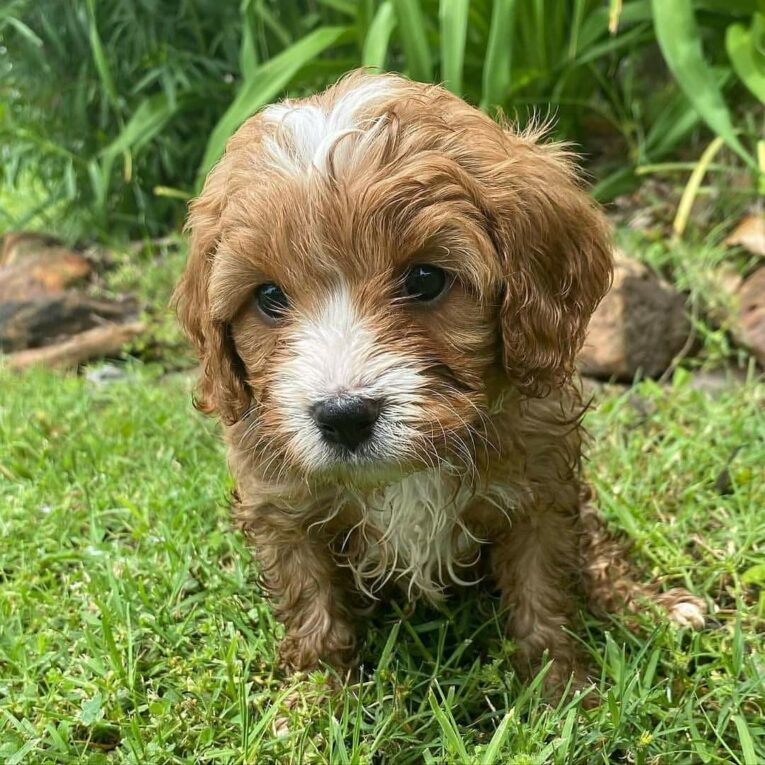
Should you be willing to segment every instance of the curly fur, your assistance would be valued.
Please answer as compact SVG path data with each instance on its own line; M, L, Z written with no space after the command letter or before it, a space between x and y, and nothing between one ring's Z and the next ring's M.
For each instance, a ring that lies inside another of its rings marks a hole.
M360 596L379 598L386 584L397 583L413 598L441 599L450 586L475 582L488 571L507 610L507 631L518 643L519 668L534 672L546 650L555 661L547 683L559 687L579 665L569 632L584 599L601 608L636 607L640 597L652 597L690 624L703 617L703 604L683 591L662 595L635 583L585 496L580 476L582 402L571 378L590 316L609 286L612 266L608 228L601 213L580 187L571 154L534 131L523 133L495 123L442 88L408 81L400 77L356 72L318 96L268 107L239 128L190 209L191 250L175 296L179 319L202 359L197 405L222 419L238 495L234 517L253 543L265 585L287 630L281 654L288 667L308 668L323 660L341 667L352 660ZM340 457L323 442L306 412L318 395L356 391L386 401L372 440L359 454ZM398 297L403 270L416 261L438 264L453 276L449 292L430 307L413 307ZM277 282L290 297L290 308L282 322L268 323L252 305L253 291L263 282Z

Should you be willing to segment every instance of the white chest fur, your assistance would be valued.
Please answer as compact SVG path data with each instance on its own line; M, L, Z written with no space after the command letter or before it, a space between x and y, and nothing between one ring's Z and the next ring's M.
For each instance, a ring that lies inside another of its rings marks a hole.
M371 595L389 580L400 583L412 598L424 597L435 602L442 599L444 586L450 582L464 583L459 571L474 561L481 541L468 528L464 519L464 512L476 498L475 493L455 477L434 469L419 472L364 495L348 492L343 499L360 507L362 519L351 533L361 536L360 554L350 557L348 562L359 589Z

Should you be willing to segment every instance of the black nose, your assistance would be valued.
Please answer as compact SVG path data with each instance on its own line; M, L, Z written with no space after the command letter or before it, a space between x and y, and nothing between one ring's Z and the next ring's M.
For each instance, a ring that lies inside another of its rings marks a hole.
M312 409L311 413L325 440L329 442L343 446L352 451L369 438L379 414L379 404L376 400L355 396L344 396L326 399L315 404Z

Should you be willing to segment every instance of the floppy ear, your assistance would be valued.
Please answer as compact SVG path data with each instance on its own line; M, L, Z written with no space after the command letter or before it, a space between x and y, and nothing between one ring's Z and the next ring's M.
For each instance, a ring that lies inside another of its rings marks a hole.
M220 219L225 203L227 173L225 158L210 172L200 196L192 201L186 228L190 233L190 250L185 270L173 294L172 301L182 327L194 346L201 361L201 373L195 405L201 412L218 414L225 423L232 424L241 418L250 403L251 396L245 377L244 365L236 352L229 324L212 318L209 291L210 273L220 237Z
M503 265L505 283L500 308L500 325L504 366L509 378L526 394L540 396L565 383L574 372L575 359L584 341L589 318L611 284L612 254L608 225L603 214L580 186L571 157L559 144L539 144L535 135L520 135L505 131L505 151L492 168L489 194L492 235Z

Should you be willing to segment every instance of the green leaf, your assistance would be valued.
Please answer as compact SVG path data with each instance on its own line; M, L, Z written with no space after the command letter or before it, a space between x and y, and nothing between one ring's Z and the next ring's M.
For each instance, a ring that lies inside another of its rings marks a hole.
M743 573L741 578L743 583L747 585L753 586L765 587L765 563L761 563L753 566L748 569Z
M461 95L464 57L468 20L469 0L440 0L439 13L441 36L441 76L447 88L457 95Z
M363 66L381 68L385 67L389 42L391 34L396 25L395 11L391 0L385 0L378 9L371 23L363 45L361 62Z
M88 0L89 26L89 38L91 51L100 80L110 102L116 108L118 105L118 96L107 57L98 31L95 10L95 0Z
M241 76L245 80L251 78L254 74L258 64L258 59L257 48L255 40L255 33L257 21L256 9L252 0L242 0L240 9L242 25L242 36L239 57L239 67Z
M444 708L441 707L432 689L428 695L428 701L434 716L443 734L446 743L446 747L450 754L455 755L460 759L456 761L465 763L469 762L469 757L467 751L461 738L459 729L452 715L449 705L449 697L444 701Z
M143 100L135 110L132 117L112 142L100 152L101 156L106 158L113 159L124 151L137 151L151 141L165 126L175 113L178 107L177 102L171 101L164 92Z
M515 0L494 0L489 37L483 70L481 108L485 111L503 103L509 89L511 80L511 67L512 41L515 13Z
M393 0L397 18L399 22L398 26L408 73L413 79L429 83L433 78L433 67L423 14L419 0Z
M762 762L758 757L755 751L753 738L744 718L738 714L734 714L732 718L737 731L742 752L744 765L757 765Z
M102 697L100 692L96 692L92 699L83 702L81 706L80 715L80 719L83 724L87 726L91 725L101 719L104 714L102 703Z
M275 97L282 89L286 87L301 67L332 45L347 31L347 27L322 27L310 33L256 69L250 79L246 81L237 96L214 128L208 141L202 162L199 169L199 177L203 178L222 154L229 138L242 123L255 112Z
M319 0L319 3L329 8L331 8L341 13L351 16L355 18L357 13L356 4L350 0Z
M33 45L39 48L43 47L44 44L42 39L27 25L20 20L13 16L6 16L4 19L7 23L15 28L17 32Z
M694 14L692 0L652 0L655 30L660 49L669 68L683 91L709 127L723 139L727 145L752 166L756 163L736 136L730 114L712 70L704 58L701 43L701 36Z
M499 758L504 744L509 732L509 724L513 718L514 714L514 709L505 714L500 724L495 731L482 757L482 761L488 765L500 762Z
M736 73L741 80L760 102L765 103L765 54L757 48L752 31L741 24L731 24L726 30L726 50Z

